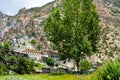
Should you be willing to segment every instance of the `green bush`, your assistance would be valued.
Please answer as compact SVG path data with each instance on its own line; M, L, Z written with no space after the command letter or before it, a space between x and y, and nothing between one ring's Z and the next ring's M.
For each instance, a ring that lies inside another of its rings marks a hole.
M2 49L0 51L0 58L3 59L5 55L4 54L5 51Z
M10 50L10 43L8 42L4 42L4 49Z
M16 61L16 57L14 56L7 56L6 54L5 59L6 61L11 62L15 62Z
M20 74L30 74L35 72L34 67L35 66L34 61L26 59L27 58L21 57L18 59L18 61L16 65L16 70L15 71Z
M36 40L34 39L32 39L31 42L32 45L35 45L36 44Z
M26 44L27 43L23 42L22 45L25 46Z
M54 66L54 59L52 58L47 58L46 63L48 64L46 65L53 66Z
M102 71L98 73L98 80L120 80L120 62L117 61L119 60L114 61L110 60L104 67Z
M59 65L58 61L57 63L56 61L55 66L58 67Z
M38 44L37 47L38 50L42 49L41 48L41 44Z
M87 60L83 59L85 60L81 60L80 64L80 68L82 72L85 72L93 67L91 63L90 64Z
M2 43L0 43L0 49L4 48L3 47Z
M12 70L14 69L10 67L13 66L14 66L15 62L16 64L17 58L15 56L11 56L5 55L4 60L8 63L4 65L7 67L5 68Z
M5 66L1 63L0 64L0 75L5 75L9 74L9 73Z

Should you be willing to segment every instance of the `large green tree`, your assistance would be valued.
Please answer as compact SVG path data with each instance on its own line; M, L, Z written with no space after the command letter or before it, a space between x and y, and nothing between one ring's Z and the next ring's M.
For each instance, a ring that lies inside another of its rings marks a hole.
M97 14L95 5L93 4L93 0L63 0L63 4L61 8L58 9L54 9L50 16L48 18L45 25L45 30L47 34L49 40L55 45L55 49L57 49L61 55L61 58L64 59L73 59L75 61L77 68L78 72L80 70L79 68L80 60L87 56L89 56L93 53L97 51L97 45L99 37L100 29L99 25L99 21L98 14Z

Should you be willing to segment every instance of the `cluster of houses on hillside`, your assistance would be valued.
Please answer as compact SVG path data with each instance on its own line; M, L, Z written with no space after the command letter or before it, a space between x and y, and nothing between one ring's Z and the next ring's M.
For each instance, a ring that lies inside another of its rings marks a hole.
M21 52L17 51L14 52L19 52L19 53L28 55L28 57L36 60L42 60L43 61L49 57L51 57L55 60L57 60L59 58L59 54L58 51L54 50L44 50L40 51L32 49L26 49L22 51Z

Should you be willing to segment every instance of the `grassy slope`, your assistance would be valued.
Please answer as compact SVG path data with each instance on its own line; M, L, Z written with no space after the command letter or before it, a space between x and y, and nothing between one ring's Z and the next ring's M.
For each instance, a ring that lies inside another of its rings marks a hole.
M19 75L20 78L21 76L22 80L98 80L97 76L98 72L101 72L103 68L103 66L102 66L97 69L99 70L97 70L91 74L88 74L84 75L86 74L82 75L78 75L70 74L66 74L62 75L54 76L47 74L38 74L24 75ZM6 80L5 77L7 76L0 76L0 80ZM15 76L17 76L16 74ZM7 80L9 80L8 78ZM15 80L17 80L16 78Z
M20 78L22 78L22 80L98 80L97 77L98 72L102 71L103 67L104 66L102 66L97 69L99 70L97 70L91 74L84 75L86 74L82 75L78 75L70 74L66 74L62 75L54 76L47 74L38 74L24 75L19 75ZM7 80L4 78L9 76L0 76L0 80ZM11 79L6 79L9 80ZM17 76L16 74L15 76ZM16 78L15 80L17 80Z
M80 80L80 76L78 75L68 75L68 74L56 76L52 76L48 74L35 74L31 75L20 75L20 77L24 80ZM5 80L5 77L7 76L0 76L0 80ZM7 78L7 80L8 80L8 79Z

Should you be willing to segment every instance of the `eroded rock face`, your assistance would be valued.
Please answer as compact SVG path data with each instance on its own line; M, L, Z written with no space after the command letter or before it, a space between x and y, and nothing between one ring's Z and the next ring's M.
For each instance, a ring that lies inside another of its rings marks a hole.
M20 9L17 15L16 16L12 16L12 17L6 15L0 12L0 40L1 42L5 41L9 41L12 45L13 49L17 49L21 48L25 49L26 48L30 48L37 49L37 46L40 45L41 47L41 49L50 49L50 43L47 39L43 28L42 25L40 26L39 24L42 24L48 16L51 11L53 7L58 6L56 5L57 1L55 1L53 2L48 4L43 7L39 8L35 9L37 8L35 8L30 10L30 9L28 10L25 8ZM31 43L30 43L32 39L36 40L36 45L31 45ZM27 44L23 46L24 41ZM37 13L36 11L38 9Z
M25 13L27 9L25 7L21 9L20 9L17 15L24 14Z
M104 24L107 26L116 26L114 27L120 26L120 4L117 3L120 3L120 1L118 0L94 0L95 5L96 4L98 12L99 12L99 15L102 21L104 21Z
M32 12L25 13L26 9L24 8L22 9L21 9L17 15L12 17L6 16L2 13L0 11L0 38L1 36L0 41L2 42L6 40L7 41L11 42L13 46L13 47L17 47L18 45L21 46L23 42L25 42L29 44L30 42L30 40L35 39L40 45L41 43L42 48L48 48L49 46L48 47L48 42L42 27L39 26L40 23L46 19L46 17L44 16L37 16L35 19L34 16L42 13L40 12L36 13ZM14 45L18 44L17 45L17 46ZM34 49L34 46L33 47Z
M94 0L95 5L96 4L98 12L100 19L101 32L100 43L100 47L101 47L99 57L100 57L102 61L107 60L109 58L120 57L120 5L117 3L120 3L120 0Z

